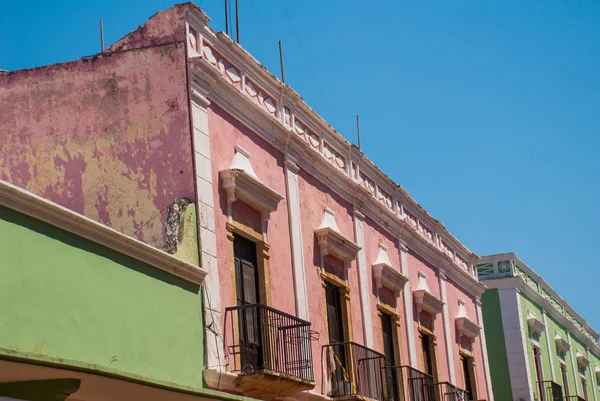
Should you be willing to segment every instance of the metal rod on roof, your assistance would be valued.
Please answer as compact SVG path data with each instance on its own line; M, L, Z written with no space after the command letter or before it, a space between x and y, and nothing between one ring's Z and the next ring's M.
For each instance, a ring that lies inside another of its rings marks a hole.
M229 36L229 19L228 4L228 0L224 0L225 12L225 31L228 36Z
M358 144L358 148L360 151L361 147L361 143L360 130L360 126L359 117L357 114L356 119L357 130Z
M100 32L101 48L102 53L104 50L104 38L103 25L103 21L101 18L100 23Z
M239 31L239 0L235 0L235 6L236 24L236 41L239 45L240 40Z
M282 48L282 41L279 41L279 53L280 61L281 75L282 83L286 84L285 83L284 66Z

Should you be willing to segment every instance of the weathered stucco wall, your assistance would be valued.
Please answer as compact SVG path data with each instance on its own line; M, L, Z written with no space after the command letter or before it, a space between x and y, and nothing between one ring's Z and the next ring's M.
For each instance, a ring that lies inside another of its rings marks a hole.
M0 303L3 307L0 316L0 355L17 357L127 376L150 382L169 383L196 388L202 388L203 342L202 298L199 286L58 228L4 207L0 207L0 253L2 259L0 273Z
M166 209L175 199L183 197L194 199L194 193L185 66L185 49L181 43L104 55L95 58L16 72L0 76L0 178L160 248L163 244Z

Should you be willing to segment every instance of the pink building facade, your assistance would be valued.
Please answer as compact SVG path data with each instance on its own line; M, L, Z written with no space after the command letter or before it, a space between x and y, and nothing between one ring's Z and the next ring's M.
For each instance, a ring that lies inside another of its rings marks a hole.
M468 399L491 399L485 339L479 332L482 325L480 298L484 288L477 280L472 253L361 153L318 116L290 87L284 85L225 34L213 32L200 17L188 19L188 52L195 63L192 102L199 193L211 193L211 198L200 200L199 209L206 212L206 227L200 229L204 250L211 249L207 289L211 302L209 322L218 334L208 341L208 363L205 378L209 386L261 397L323 398L343 396L359 396L382 399L426 399L428 374L432 376L434 397L469 391ZM276 343L292 338L273 333L278 323L270 323L271 308L310 323L309 337L313 366L311 378L304 362L304 350L293 349L300 355L283 364ZM247 379L248 371L258 368L271 372L256 380ZM305 382L290 390L285 383L288 376ZM261 350L248 345L262 335ZM257 258L244 256L247 246ZM267 305L264 313L254 303Z
M96 58L0 76L0 83L9 89L0 95L4 141L12 145L1 148L0 175L4 179L154 246L163 249L168 207L181 197L194 201L198 212L199 262L208 273L204 279L205 360L204 381L212 389L264 399L301 399L362 398L400 400L492 400L480 301L484 286L477 281L473 254L354 146L336 132L306 104L293 89L283 84L226 35L212 31L206 14L189 2L159 13ZM32 83L41 82L39 98L29 96ZM63 96L65 81L71 96Z

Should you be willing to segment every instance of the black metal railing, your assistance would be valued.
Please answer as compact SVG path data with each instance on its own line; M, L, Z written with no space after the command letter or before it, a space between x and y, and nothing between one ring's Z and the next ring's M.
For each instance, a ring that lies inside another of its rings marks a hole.
M586 401L583 397L576 395L569 395L565 397L566 401Z
M471 400L470 396L468 392L453 385L448 382L437 382L439 383L434 383L434 387L436 395L440 401L469 401Z
M563 394L562 387L558 384L554 382L549 380L543 381L537 381L539 396L539 401L563 401Z
M327 345L323 346L323 356L326 368L322 378L329 383L323 386L325 394L331 397L362 396L384 401L385 391L385 380L384 376L385 356L380 353L353 342L346 342Z
M251 304L226 308L225 323L225 346L228 351L232 371L242 374L249 374L271 372L282 374L305 381L313 381L313 367L311 341L317 334L311 330L311 323L262 304Z
M386 367L387 395L387 399L397 401L403 400L408 401L435 401L434 380L432 376L422 372L409 366L394 366L390 367ZM396 380L401 384L394 387L390 386L389 380ZM395 391L389 391L391 387Z

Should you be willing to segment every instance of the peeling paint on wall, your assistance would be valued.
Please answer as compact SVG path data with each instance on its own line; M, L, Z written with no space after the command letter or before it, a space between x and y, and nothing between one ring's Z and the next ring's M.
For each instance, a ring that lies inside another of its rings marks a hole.
M0 77L0 178L19 186L159 248L163 247L166 210L174 200L183 197L194 199L193 173L190 140L185 68L185 50L182 44L173 44L100 56L96 58L14 72Z

